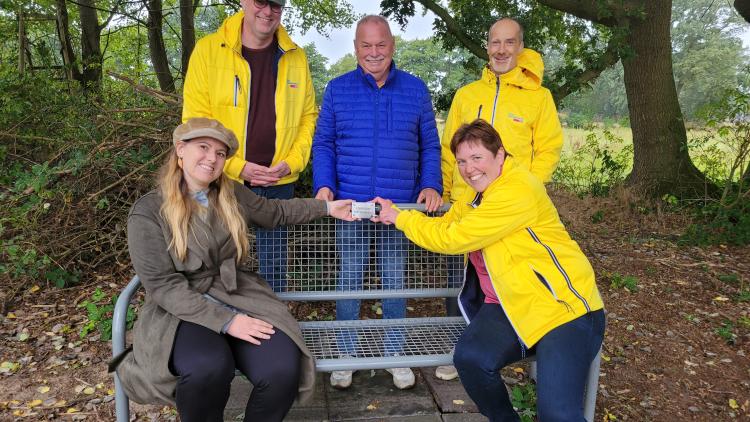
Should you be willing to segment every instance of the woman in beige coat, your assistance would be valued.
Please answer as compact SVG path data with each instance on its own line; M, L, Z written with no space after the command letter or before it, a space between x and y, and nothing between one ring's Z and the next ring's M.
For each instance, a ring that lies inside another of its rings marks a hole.
M302 402L313 393L314 360L304 344L298 324L261 277L238 265L248 251L247 226L251 224L267 228L288 224L302 223L327 215L352 221L350 201L321 201L312 199L268 200L255 195L250 190L226 177L222 172L225 160L237 150L237 138L217 121L197 117L177 127L173 134L174 148L162 169L157 188L135 202L128 218L128 245L133 265L147 293L135 326L132 350L114 360L125 391L136 402L176 405L182 421L222 421L235 368L244 373L254 386L245 414L245 421L281 421L297 396Z

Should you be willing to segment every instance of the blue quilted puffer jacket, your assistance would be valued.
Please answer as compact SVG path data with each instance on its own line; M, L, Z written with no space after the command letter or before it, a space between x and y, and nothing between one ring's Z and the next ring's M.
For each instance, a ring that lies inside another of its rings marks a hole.
M366 75L360 67L330 81L325 91L322 107L318 119L312 147L313 160L313 182L314 194L322 187L330 187L336 199L353 199L357 201L368 201L378 196L398 202L415 202L420 191L426 188L432 188L442 195L440 145L430 95L425 84L419 78L398 69L392 63L388 78L380 89L371 75Z

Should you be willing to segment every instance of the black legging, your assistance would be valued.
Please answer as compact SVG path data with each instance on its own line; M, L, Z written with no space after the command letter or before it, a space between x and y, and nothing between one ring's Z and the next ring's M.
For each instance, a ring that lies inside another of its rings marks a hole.
M230 386L237 367L254 386L246 407L244 421L282 421L292 405L297 392L300 370L300 350L292 340L278 328L269 340L261 340L261 345L255 345L227 335L219 334L205 327L181 320L176 333L169 369L180 378L176 390L176 405L182 422L219 422L223 421L223 413L230 394Z

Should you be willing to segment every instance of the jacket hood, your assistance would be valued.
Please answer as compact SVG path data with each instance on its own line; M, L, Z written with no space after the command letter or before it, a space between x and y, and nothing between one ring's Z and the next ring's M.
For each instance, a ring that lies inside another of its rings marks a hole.
M241 53L241 30L244 17L244 11L241 11L227 18L222 24L217 32L226 42L230 46L236 51ZM282 50L287 51L299 48L291 39L283 26L279 25L276 34L279 46Z
M525 48L519 55L517 66L509 72L501 75L500 78L502 83L517 86L524 89L535 90L539 89L542 84L544 69L544 63L540 54L534 50ZM492 84L496 83L497 77L487 64L483 71L482 79Z

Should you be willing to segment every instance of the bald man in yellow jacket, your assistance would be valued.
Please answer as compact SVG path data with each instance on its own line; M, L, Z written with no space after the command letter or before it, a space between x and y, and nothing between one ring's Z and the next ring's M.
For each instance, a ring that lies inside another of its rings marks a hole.
M539 53L523 46L523 27L515 19L503 18L494 23L489 31L487 48L489 60L483 71L480 79L459 89L453 99L442 136L441 166L443 181L443 200L452 203L462 196L467 188L457 169L454 155L450 150L450 142L457 129L464 124L480 118L488 122L498 131L509 154L513 156L518 165L523 166L544 183L549 181L558 164L563 143L562 130L555 105L550 91L542 86L544 64ZM459 258L449 261L449 287L459 287L462 275L463 261ZM436 377L447 380L454 379L458 374L452 366L441 366L436 369ZM446 298L446 308L448 316L459 316L456 298Z

